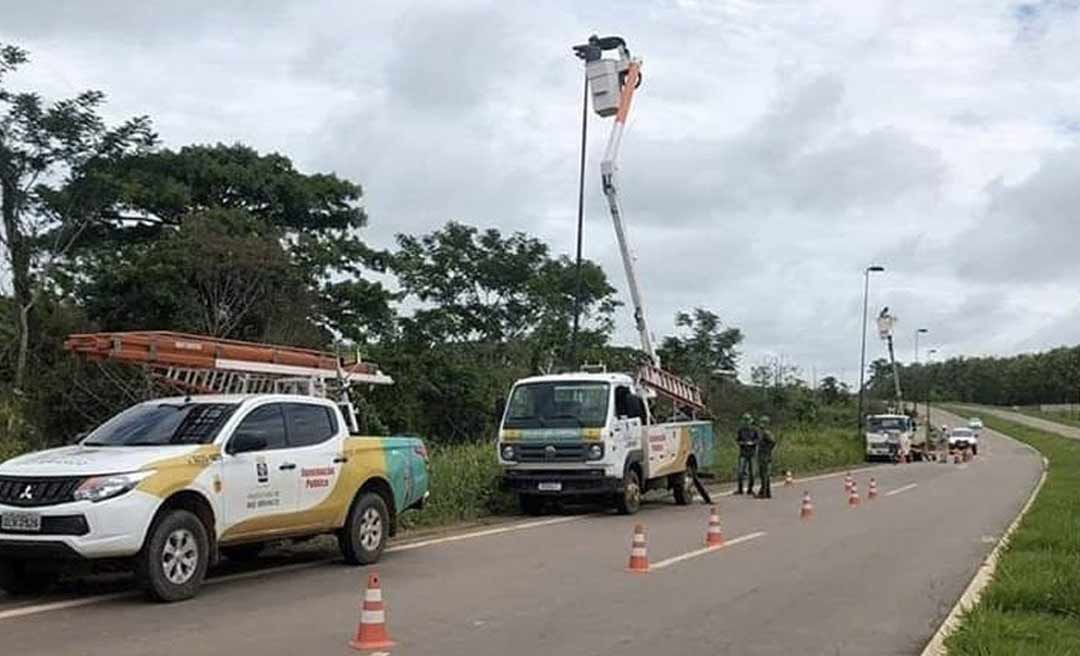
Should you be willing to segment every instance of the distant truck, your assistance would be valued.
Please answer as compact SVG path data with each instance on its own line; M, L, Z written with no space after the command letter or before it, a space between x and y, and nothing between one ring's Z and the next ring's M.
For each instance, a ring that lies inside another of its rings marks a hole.
M525 514L540 514L549 499L583 498L608 502L624 515L638 511L643 493L651 489L670 488L678 504L688 504L694 499L694 477L697 469L713 464L715 439L711 421L674 421L660 424L650 412L646 388L629 375L613 373L570 373L526 378L515 382L503 412L496 448L507 486L515 493Z
M865 440L867 460L884 459L892 461L904 460L912 454L912 443L915 435L914 424L909 416L901 414L880 414L866 416Z
M335 534L347 564L367 564L378 560L403 511L421 506L428 493L427 451L421 439L405 437L362 437L351 435L339 405L325 398L291 394L194 395L144 402L116 415L71 446L26 454L0 464L0 588L14 594L45 588L63 563L109 560L129 565L151 597L166 602L195 596L210 565L220 556L242 560L255 557L268 541Z

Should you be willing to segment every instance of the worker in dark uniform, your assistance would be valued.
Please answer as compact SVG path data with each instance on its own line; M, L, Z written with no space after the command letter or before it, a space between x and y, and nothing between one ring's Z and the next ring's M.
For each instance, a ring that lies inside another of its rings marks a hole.
M757 422L757 452L758 474L761 481L757 498L766 499L771 498L771 489L770 470L772 458L772 453L776 445L776 440L768 428L770 421L768 416L761 416Z
M743 488L744 480L748 479L747 493L752 495L754 484L753 461L756 451L758 437L754 425L752 416L744 413L737 430L736 439L739 450L737 473L737 482L738 486L735 494L743 494Z

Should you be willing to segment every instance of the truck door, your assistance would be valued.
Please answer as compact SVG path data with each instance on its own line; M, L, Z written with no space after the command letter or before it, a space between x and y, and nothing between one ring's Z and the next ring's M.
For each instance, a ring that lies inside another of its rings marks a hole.
M642 454L643 459L645 421L644 402L634 394L630 387L621 384L615 388L614 420L612 428L613 436L613 442L619 450L623 450L629 454L636 451Z
M334 500L340 496L341 503L350 503L353 495L332 495L347 460L342 452L345 429L338 425L337 413L326 405L297 402L283 404L286 418L288 440L291 459L298 466L297 487L297 527L325 528L331 526L342 510Z
M287 444L284 408L281 403L271 403L256 407L243 418L226 444L222 467L224 506L224 538L231 539L256 534L271 533L280 528L273 516L295 511L298 470L297 464ZM238 442L253 436L266 445L258 450L235 453L232 449Z

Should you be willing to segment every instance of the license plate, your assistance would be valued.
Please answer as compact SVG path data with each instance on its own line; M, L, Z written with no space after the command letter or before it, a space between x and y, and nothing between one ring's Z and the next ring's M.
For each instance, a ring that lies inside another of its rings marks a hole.
M33 513L23 513L5 512L0 515L0 529L8 531L40 532L41 528L41 516Z
M542 482L538 484L538 491L562 491L562 486L561 482Z

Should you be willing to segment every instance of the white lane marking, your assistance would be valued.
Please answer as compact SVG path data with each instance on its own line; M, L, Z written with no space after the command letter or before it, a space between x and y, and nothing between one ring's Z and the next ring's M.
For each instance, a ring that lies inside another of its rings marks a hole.
M654 563L650 565L650 570L662 569L674 564L693 558L717 551L721 551L731 546L765 536L767 532L759 531L731 539L726 541L724 545L719 547L707 547L686 553Z
M134 596L136 593L128 591L83 598L22 607L0 612L0 620L10 619L28 615L57 610L63 610L121 598Z
M390 546L384 551L389 552L398 552L446 543L460 541L580 520L590 515L576 515L524 522L497 528L489 529ZM75 599L23 606L8 610L0 611L0 621L36 614L79 607L138 595L138 591L124 591ZM207 579L205 585L255 578L280 573L311 568L334 562L337 558L328 558L319 560L233 574Z
M884 496L890 496L902 493L915 488L919 486L916 482L890 491L885 493Z
M502 527L483 530L408 543L388 547L385 552L400 552L430 546L495 535L533 528L577 521L590 516L588 515L575 515L521 523Z

